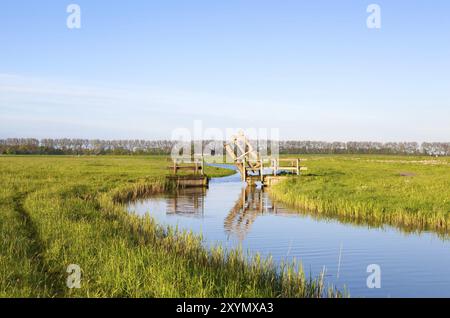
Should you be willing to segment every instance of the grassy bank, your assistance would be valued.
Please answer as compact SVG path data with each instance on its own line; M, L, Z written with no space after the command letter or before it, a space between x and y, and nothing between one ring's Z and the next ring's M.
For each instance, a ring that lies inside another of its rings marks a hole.
M165 158L159 157L0 157L0 236L0 297L272 297L317 297L326 294L322 282L305 278L301 271L295 273L290 266L280 272L268 261L256 257L250 263L239 250L226 253L220 249L206 250L197 236L184 233L176 233L173 229L160 227L150 218L142 218L128 214L123 207L115 202L128 198L163 190L171 186L165 182L166 166ZM78 264L82 269L81 289L70 289L65 286L68 275L66 271L69 264ZM229 174L227 170L208 167L206 173L215 176Z
M446 235L450 232L450 158L413 157L395 156L359 156L331 155L329 156L300 156L307 160L303 163L309 170L300 177L291 179L276 186L271 189L274 198L294 206L303 211L311 212L318 216L338 218L348 222L379 226L386 224L398 226L407 231L430 230Z

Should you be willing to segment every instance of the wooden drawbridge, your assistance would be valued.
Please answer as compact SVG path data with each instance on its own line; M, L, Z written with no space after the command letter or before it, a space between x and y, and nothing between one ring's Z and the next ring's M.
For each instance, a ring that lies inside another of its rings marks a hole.
M225 144L225 148L228 154L234 161L234 163L241 174L242 180L250 184L253 184L258 181L264 186L269 186L279 181L283 176L290 175L300 175L300 170L306 170L306 167L300 167L300 159L296 158L270 158L272 157L263 158L260 154L242 132L232 137L230 142Z

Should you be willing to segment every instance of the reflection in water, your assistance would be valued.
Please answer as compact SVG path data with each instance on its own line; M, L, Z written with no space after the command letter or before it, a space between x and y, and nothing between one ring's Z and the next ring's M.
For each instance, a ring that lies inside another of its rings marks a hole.
M241 242L249 232L258 215L273 214L287 216L294 215L301 216L299 215L307 216L318 221L337 221L343 224L378 229L385 229L391 226L406 235L417 235L423 233L433 233L443 240L450 240L450 233L444 232L435 232L431 231L427 228L420 229L406 225L396 226L383 222L379 218L371 219L348 216L337 215L333 213L316 213L289 207L270 198L269 194L259 187L249 186L241 188L239 196L235 203L228 213L224 220L224 226L225 232L229 235L235 235ZM168 216L173 215L187 216L200 218L205 216L205 201L208 193L208 189L199 187L180 189L174 192L164 194L165 212ZM235 175L229 177L221 178L225 180L230 179L231 183L235 183ZM136 201L144 203L146 199Z
M240 195L233 206L224 219L224 228L227 235L236 237L239 241L243 241L251 230L252 225L259 215L274 214L288 214L283 206L277 206L263 189L259 187L248 186L241 189ZM168 216L172 215L176 215L201 218L205 216L205 200L208 190L203 188L186 188L175 192L168 196L165 200L166 207L165 211Z
M176 192L171 195L166 201L166 214L178 214L188 216L203 217L205 208L204 203L205 199L207 190L203 188L187 188Z
M236 236L240 241L244 240L246 236L250 231L253 223L259 215L277 213L276 205L271 201L266 193L259 187L246 187L242 189L239 197L232 208L224 219L224 229L227 234ZM204 217L205 213L205 198L208 190L203 188L186 188L173 193L165 199L166 207L166 215L175 215L197 217Z
M274 209L274 206L268 198L260 188L252 187L246 187L241 190L240 197L235 204L226 217L224 223L224 227L227 233L236 235L241 242L246 237L258 215L261 215L265 213L272 213Z

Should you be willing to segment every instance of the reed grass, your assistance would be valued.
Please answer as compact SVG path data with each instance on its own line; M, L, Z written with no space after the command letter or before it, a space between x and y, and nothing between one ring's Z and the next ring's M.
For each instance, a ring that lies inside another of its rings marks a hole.
M433 231L443 235L448 236L450 229L450 158L382 156L329 155L331 156L306 156L303 164L309 168L301 177L294 177L279 184L271 189L271 193L274 199L295 207L300 211L322 217L336 218L349 222L374 226L392 225L408 232L415 231Z

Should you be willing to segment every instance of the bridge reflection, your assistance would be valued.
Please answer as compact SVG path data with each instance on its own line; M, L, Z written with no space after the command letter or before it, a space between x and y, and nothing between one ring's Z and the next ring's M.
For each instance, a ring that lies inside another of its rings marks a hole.
M276 213L276 206L262 189L253 186L249 186L242 189L241 194L239 198L224 220L224 227L226 232L231 235L235 235L240 240L245 239L257 217L260 215L272 213Z
M271 201L267 193L260 188L252 186L249 186L242 189L240 195L231 209L224 218L224 229L227 234L231 236L235 236L238 240L244 240L258 216L266 214L283 213L283 209L277 207L275 203ZM186 188L166 197L166 213L169 215L178 215L188 217L203 217L205 212L205 202L206 194L208 190L203 188Z
M193 188L188 188L180 190L175 193L166 199L166 214L177 214L187 216L201 217L204 215L205 207L204 207L207 188L199 187Z

